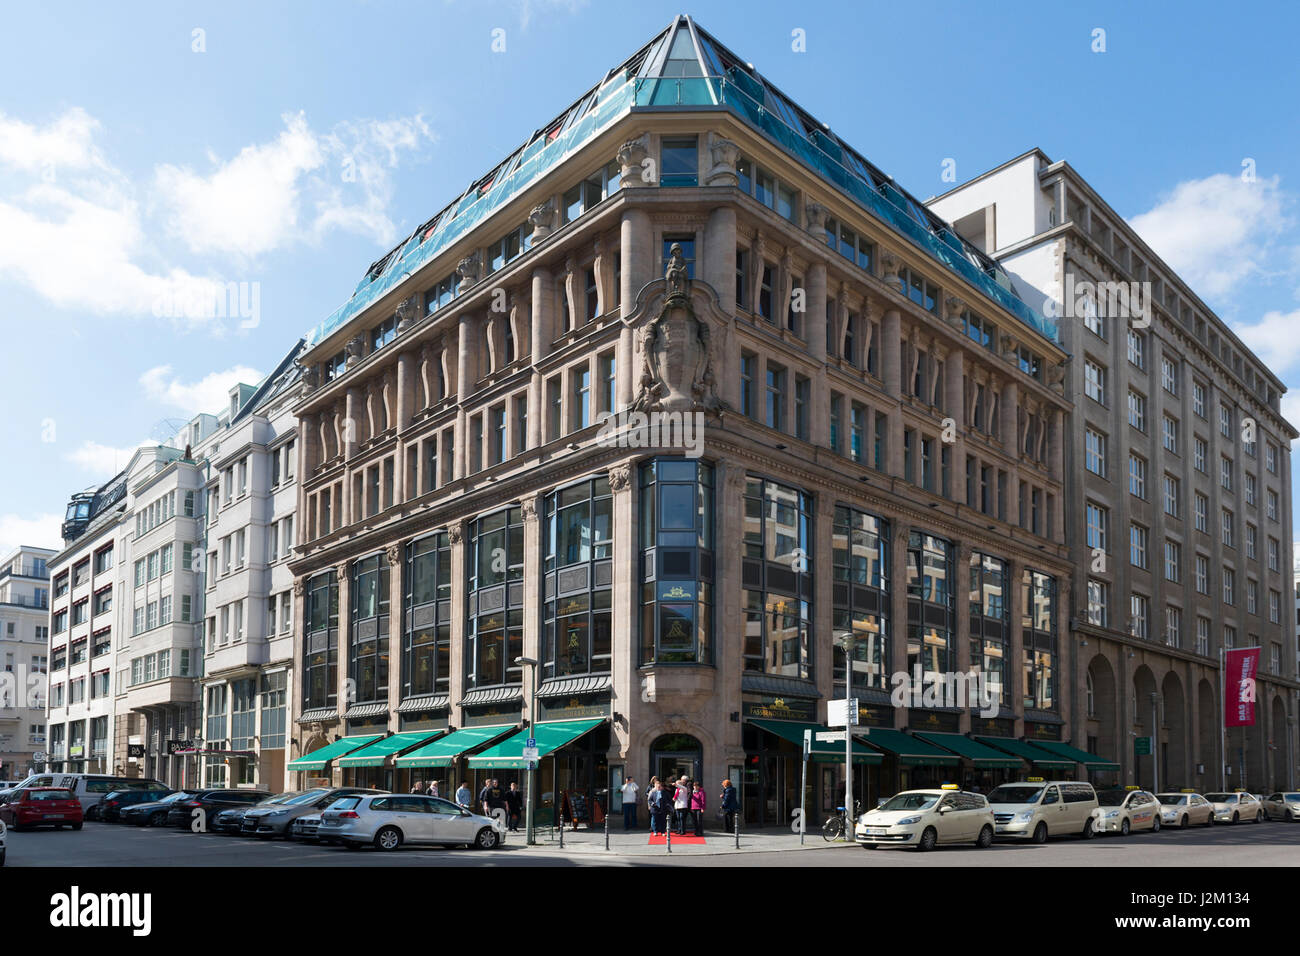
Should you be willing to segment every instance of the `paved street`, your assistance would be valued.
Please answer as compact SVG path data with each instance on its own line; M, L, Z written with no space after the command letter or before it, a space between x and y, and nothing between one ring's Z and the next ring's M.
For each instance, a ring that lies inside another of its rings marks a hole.
M45 830L8 834L8 866L212 866L216 867L407 866L808 866L927 867L940 866L1160 866L1177 867L1294 866L1300 858L1300 825L1273 823L1101 838L1087 842L1068 838L1040 846L997 844L985 851L969 847L940 848L928 854L892 849L871 851L847 845L826 845L819 835L809 834L803 850L787 831L742 835L739 853L730 838L710 836L704 847L675 847L671 859L663 848L649 848L641 835L613 834L611 852L604 851L601 833L581 833L561 850L556 842L529 849L517 842L492 852L439 848L403 848L393 853L259 841L230 836L88 823L81 832Z

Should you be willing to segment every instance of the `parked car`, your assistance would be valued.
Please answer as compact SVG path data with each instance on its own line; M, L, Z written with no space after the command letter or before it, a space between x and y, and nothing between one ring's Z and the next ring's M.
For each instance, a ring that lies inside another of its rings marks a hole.
M1287 822L1300 821L1300 792L1273 792L1264 802L1264 807L1269 819Z
M345 795L321 813L322 821L317 834L321 840L336 840L351 850L369 843L381 850L393 851L405 843L425 843L463 845L487 850L499 846L500 836L492 819L469 811L445 799L420 795Z
M1162 817L1161 804L1153 794L1138 787L1120 789L1108 789L1097 792L1099 808L1095 813L1094 829L1097 833L1116 832L1127 837L1131 831L1146 829L1159 833Z
M165 824L183 829L191 829L196 810L202 810L205 823L203 829L207 829L206 822L211 820L222 810L241 807L247 808L265 798L266 794L262 791L229 789L203 789L192 794L185 799L174 802L169 807Z
M6 826L2 820L0 820L0 866L4 866L7 852L6 845Z
M235 807L220 811L209 823L209 830L216 832L239 834L242 829L242 824L244 817L250 810L260 807L280 805L300 793L294 790L271 796L251 806Z
M32 775L10 790L0 792L0 799L5 799L9 794L36 787L56 787L69 789L82 805L84 819L96 820L96 811L91 810L107 792L124 789L137 789L156 790L165 792L169 789L165 784L151 778L138 778L98 774L74 773L45 773Z
M0 818L15 830L44 825L51 825L57 830L68 824L75 830L82 830L84 815L81 804L72 791L65 788L25 788L14 793L0 808Z
M1093 837L1095 824L1094 813L1098 807L1097 795L1091 783L1072 781L1048 781L1032 777L1025 781L1002 784L988 794L988 800L994 812L997 836L1043 843L1050 836L1079 834L1086 840Z
M1214 808L1204 796L1193 791L1187 790L1179 793L1167 793L1155 794L1161 805L1161 818L1164 825L1186 828L1192 825L1212 826L1214 822Z
M1216 822L1233 823L1248 821L1259 823L1264 820L1264 808L1252 794L1241 791L1227 793L1209 793L1204 796L1214 805L1214 815Z
M987 800L982 794L959 791L955 785L940 788L905 791L894 796L859 817L854 829L854 839L866 847L877 848L883 846L913 846L919 851L927 851L942 843L971 843L981 848L988 848L993 842L995 831L995 818Z
M123 808L144 803L155 802L173 792L170 790L134 789L112 791L104 795L99 802L90 809L94 811L93 818L89 809L87 813L86 820L94 819L107 823L116 823L120 821L120 814Z
M321 822L321 812L316 812L303 815L294 820L290 829L290 838L298 841L310 843L319 843L318 832ZM326 841L332 844L334 840Z
M199 792L193 789L183 789L172 792L156 801L124 807L119 812L120 823L129 823L139 826L164 826L172 804Z
M318 788L302 792L281 805L251 808L244 816L241 832L245 835L255 835L263 838L288 837L291 823L300 816L322 811L341 797L353 795L376 795L388 793L382 790L354 787L338 788Z

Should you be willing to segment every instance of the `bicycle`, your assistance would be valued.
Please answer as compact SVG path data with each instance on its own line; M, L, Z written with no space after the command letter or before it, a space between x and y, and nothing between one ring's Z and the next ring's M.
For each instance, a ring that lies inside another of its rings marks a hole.
M846 815L844 806L838 806L836 814L828 818L823 824L822 833L824 840L828 842L833 842L845 839L852 840L852 820ZM855 800L853 818L855 819L860 811L861 803Z

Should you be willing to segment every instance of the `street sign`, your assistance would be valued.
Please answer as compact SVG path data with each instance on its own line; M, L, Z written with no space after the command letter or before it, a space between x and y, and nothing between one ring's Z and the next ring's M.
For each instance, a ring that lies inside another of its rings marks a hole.
M34 753L33 760L36 762L46 762L48 759L48 753L41 751Z
M1135 755L1140 756L1146 756L1152 754L1151 739L1149 736L1135 737Z
M817 732L816 737L819 742L844 742L846 738L846 732L841 731L839 732Z
M537 745L535 738L530 737L526 739L525 744L525 748L536 749Z
M809 729L805 729L803 736L803 758L805 761L809 758L811 751L811 743L812 731Z
M522 750L522 758L531 762L539 759L539 754L537 746L525 746Z
M851 725L855 726L859 724L859 702L856 697L848 700L838 699L827 700L827 722L829 726L840 727Z

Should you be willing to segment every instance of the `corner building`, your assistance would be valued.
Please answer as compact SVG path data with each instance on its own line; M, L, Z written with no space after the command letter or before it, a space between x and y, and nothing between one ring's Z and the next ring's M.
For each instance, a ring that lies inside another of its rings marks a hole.
M405 788L436 779L443 794L491 776L524 782L520 729L533 717L540 749L538 798L565 794L579 815L626 776L699 776L713 801L725 776L739 786L748 826L787 824L798 803L802 730L826 722L826 701L851 690L864 704L855 778L862 798L949 779L989 784L1030 771L1021 737L1084 745L1073 714L1077 661L1064 608L1072 586L1063 508L1064 358L1054 327L1017 297L1004 271L685 16L680 18L366 272L352 299L307 338L299 416L299 545L292 563L297 612L290 783L324 779ZM980 671L993 685L995 713L928 697L893 705L893 673ZM635 410L702 417L698 457L607 426L601 413ZM814 819L843 802L842 745L819 744L808 779Z

